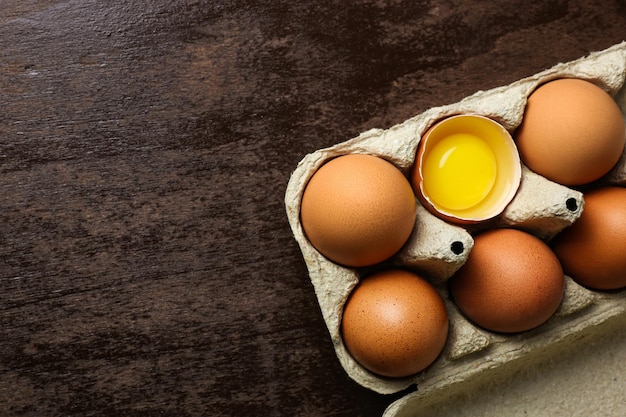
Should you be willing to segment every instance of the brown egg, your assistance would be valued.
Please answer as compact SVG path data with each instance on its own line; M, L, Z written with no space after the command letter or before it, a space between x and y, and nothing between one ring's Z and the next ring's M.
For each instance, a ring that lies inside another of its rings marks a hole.
M561 262L565 273L579 283L590 288L604 290L617 289L626 287L626 189L618 187L605 187L584 193L585 204L581 217L572 225L564 230L552 240L552 245L554 250Z
M374 373L389 377L405 377L421 371L431 364L443 350L448 335L448 316L443 300L437 291L425 280L416 274L403 270L394 269L380 272L363 279L353 291L345 305L342 320L342 336L348 350L357 362Z
M529 330L542 324L554 314L562 300L564 288L564 274L556 256L544 242L532 235L522 231L511 229L495 229L477 235L467 261L449 281L450 291L455 303L467 318L479 326L492 331L509 333Z
M521 125L516 132L515 137L522 161L533 171L555 182L566 185L580 185L589 183L605 175L616 163L622 154L625 143L625 126L619 107L609 94L591 82L579 79L559 79L547 83L541 86L530 95Z
M301 221L305 234L313 246L326 257L339 264L358 267L376 264L394 255L407 241L415 225L416 201L409 181L393 164L381 158L371 155L351 154L332 159L315 172L304 190L301 206Z

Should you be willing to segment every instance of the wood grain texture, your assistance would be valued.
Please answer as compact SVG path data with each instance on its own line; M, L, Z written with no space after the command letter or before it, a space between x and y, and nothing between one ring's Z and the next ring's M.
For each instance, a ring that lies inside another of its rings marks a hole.
M305 153L343 141L373 127L386 128L436 105L454 102L478 90L496 87L626 39L626 4L622 1L396 1L390 2L325 0L309 3L285 1L132 0L121 2L7 0L0 5L0 407L2 416L379 416L396 397L373 394L348 379L335 358L301 255L287 224L282 198L291 172Z

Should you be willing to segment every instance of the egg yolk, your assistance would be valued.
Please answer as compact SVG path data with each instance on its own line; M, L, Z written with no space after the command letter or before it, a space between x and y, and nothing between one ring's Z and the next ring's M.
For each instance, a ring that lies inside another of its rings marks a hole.
M450 135L444 138L433 147L424 162L423 171L423 182L424 188L434 204L449 210L464 210L475 206L485 199L492 189L496 181L497 171L497 164L495 155L487 143L475 135L460 133Z

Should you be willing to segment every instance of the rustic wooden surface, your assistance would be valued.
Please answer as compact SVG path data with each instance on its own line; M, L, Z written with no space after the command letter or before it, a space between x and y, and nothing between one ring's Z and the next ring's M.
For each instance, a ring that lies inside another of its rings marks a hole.
M622 1L496 1L464 0L295 2L291 1L131 0L122 2L5 0L0 5L0 416L379 416L395 396L379 396L350 381L336 360L301 256L287 223L282 199L290 173L305 154L352 137L369 128L390 126L434 106L454 102L480 89L496 87L626 39L626 3Z

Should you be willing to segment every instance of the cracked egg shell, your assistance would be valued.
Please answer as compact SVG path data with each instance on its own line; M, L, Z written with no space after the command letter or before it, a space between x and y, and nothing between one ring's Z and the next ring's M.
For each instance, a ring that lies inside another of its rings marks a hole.
M435 215L452 223L465 224L479 223L493 218L499 215L515 196L520 185L522 170L517 149L508 131L495 120L476 114L459 114L439 121L424 134L420 143L411 175L415 193L426 208Z

